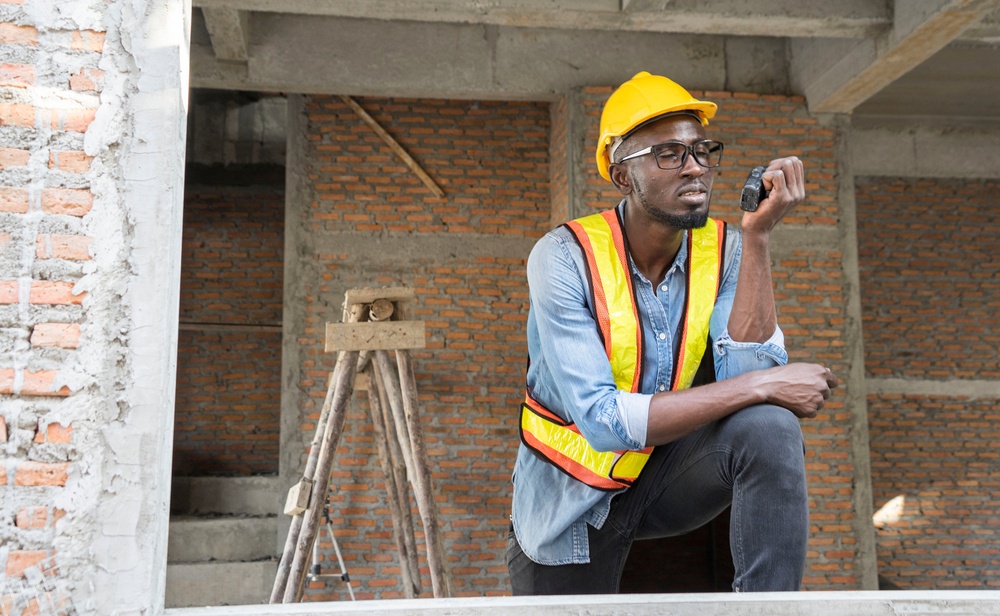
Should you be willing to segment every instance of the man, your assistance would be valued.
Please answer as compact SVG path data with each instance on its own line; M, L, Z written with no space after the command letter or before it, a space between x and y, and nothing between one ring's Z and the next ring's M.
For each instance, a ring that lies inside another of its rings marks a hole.
M624 197L616 208L560 226L537 242L527 262L529 289L527 396L520 417L522 443L517 456L507 558L513 594L617 593L625 560L633 540L679 535L705 524L731 504L731 535L736 591L798 590L803 574L808 528L803 439L797 418L813 418L838 382L823 365L788 364L781 331L777 326L770 268L769 237L779 220L805 197L803 165L795 156L771 161L762 177L769 194L756 211L742 214L742 233L708 218L711 190L724 145L706 138L705 127L716 112L716 104L697 100L670 79L642 72L616 90L605 105L596 157L599 171ZM708 383L693 387L696 374Z

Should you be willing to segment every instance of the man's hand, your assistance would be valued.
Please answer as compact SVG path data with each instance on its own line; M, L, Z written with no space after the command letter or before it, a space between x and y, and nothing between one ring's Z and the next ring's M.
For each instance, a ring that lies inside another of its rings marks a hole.
M838 379L827 367L817 364L793 363L760 371L758 385L765 400L770 403L787 408L800 418L814 418L824 403L832 394L832 390L838 386Z
M755 212L744 212L741 224L744 233L758 233L768 234L786 214L805 199L804 169L801 160L794 156L772 160L765 170L762 177L764 187L770 191L768 197L762 201Z

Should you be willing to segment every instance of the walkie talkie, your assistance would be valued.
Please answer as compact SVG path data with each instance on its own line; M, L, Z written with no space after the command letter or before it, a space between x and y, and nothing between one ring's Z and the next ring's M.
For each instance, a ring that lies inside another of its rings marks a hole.
M751 171L742 189L740 203L741 209L748 212L754 212L758 207L760 202L766 199L769 193L764 187L762 177L765 167L763 166L758 166Z

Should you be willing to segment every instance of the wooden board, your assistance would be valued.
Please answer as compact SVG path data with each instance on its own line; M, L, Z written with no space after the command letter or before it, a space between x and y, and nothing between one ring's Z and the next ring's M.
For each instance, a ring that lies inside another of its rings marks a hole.
M383 288L370 288L354 289L348 290L345 294L345 302L347 306L372 303L377 299L385 299L395 302L401 302L412 301L415 297L415 292L413 288L403 287L385 287Z
M327 323L325 352L375 350L412 349L425 347L425 323L421 321L389 321L385 322L337 323Z

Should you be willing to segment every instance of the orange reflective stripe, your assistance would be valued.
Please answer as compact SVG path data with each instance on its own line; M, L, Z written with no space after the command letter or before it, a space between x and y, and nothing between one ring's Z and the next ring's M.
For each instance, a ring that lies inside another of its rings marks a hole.
M597 324L612 370L616 385L621 390L637 392L640 386L643 348L641 323L634 292L626 243L617 209L571 221L567 226L576 238L585 256ZM589 445L575 424L550 411L530 396L526 395L519 424L522 442L537 454L576 479L595 489L616 490L629 487L638 477L654 448L650 447L635 451L598 452ZM688 233L687 291L679 354L675 366L672 390L690 387L707 347L711 318L721 279L725 247L725 223L709 219L709 224Z
M618 388L630 392L637 392L640 383L641 369L641 343L642 333L632 283L632 279L625 241L616 209L578 219L568 224L587 258L591 291L599 328L612 369L613 377Z

